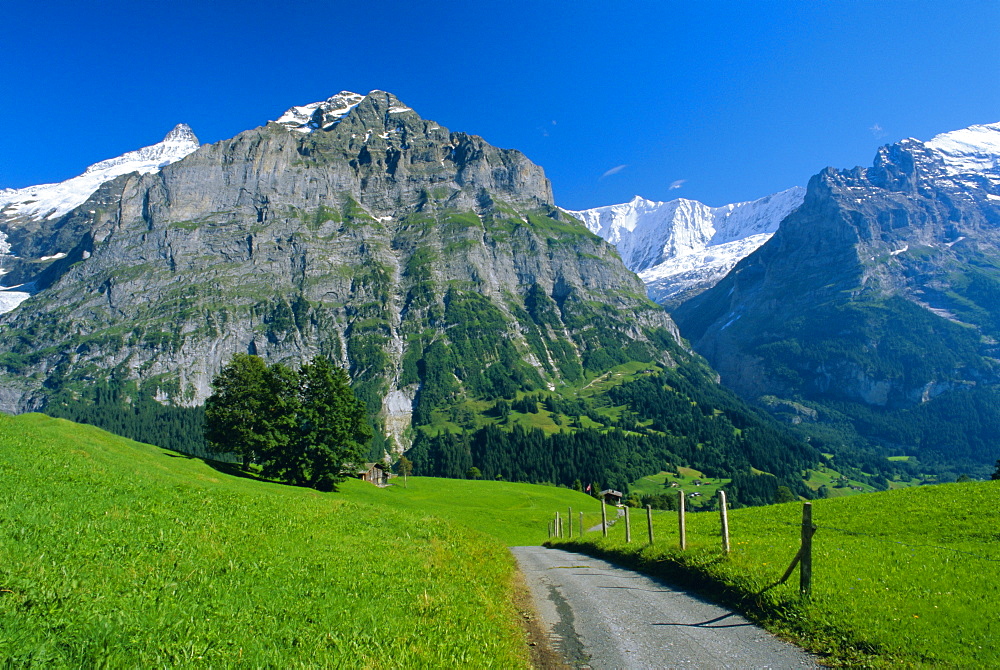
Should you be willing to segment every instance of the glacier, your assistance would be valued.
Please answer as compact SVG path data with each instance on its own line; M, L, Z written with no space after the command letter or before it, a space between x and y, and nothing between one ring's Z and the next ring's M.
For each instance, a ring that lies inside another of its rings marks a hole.
M925 143L926 147L936 152L944 164L946 173L953 177L969 174L980 174L985 176L996 185L1000 185L1000 123L993 124L975 125L963 129L940 134Z
M720 280L741 260L770 239L782 219L801 205L805 194L805 188L797 186L756 200L713 207L697 201L681 198L665 202L653 201L637 196L627 203L566 212L580 219L589 230L616 246L625 264L643 280L650 298L661 304L672 305L712 286Z
M121 175L137 172L144 174L156 172L165 166L178 161L198 149L200 143L190 127L182 123L175 126L159 143L128 152L117 157L101 161L88 167L83 174L59 183L45 184L16 189L0 189L0 220L50 220L57 219L83 204L105 183ZM34 288L31 284L14 286L0 286L0 314L10 312L31 296ZM0 230L0 277L7 273L2 268L2 259L11 252L5 231ZM62 252L39 260L56 260L66 254Z
M59 218L84 203L103 184L119 176L133 172L145 174L155 172L167 165L183 158L198 149L200 145L191 128L182 122L170 131L161 142L90 165L83 174L59 183L45 184L16 189L0 189L0 214L10 218L26 218L36 220Z

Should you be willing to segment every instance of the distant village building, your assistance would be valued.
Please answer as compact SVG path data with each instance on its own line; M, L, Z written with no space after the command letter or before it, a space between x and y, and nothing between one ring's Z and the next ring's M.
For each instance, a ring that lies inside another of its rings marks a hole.
M388 486L388 481L391 476L386 466L382 463L365 463L365 469L357 472L357 477L364 481L369 482L377 486Z
M614 490L608 489L600 492L600 496L606 504L620 505L623 497L622 492Z

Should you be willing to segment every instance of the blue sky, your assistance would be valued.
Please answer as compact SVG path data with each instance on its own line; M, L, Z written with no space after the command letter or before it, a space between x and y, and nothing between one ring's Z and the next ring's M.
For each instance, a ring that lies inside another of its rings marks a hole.
M383 2L128 1L7 1L4 13L4 42L0 49L0 188L64 180L79 173L89 164L157 141L179 121L190 124L203 142L215 142L276 118L288 107L323 99L341 90L391 90L417 112L450 128L479 135L497 146L519 149L547 170L559 205L576 209L626 201L636 194L659 201L684 196L716 205L750 199L805 182L823 167L869 165L879 145L909 136L921 139L973 124L1000 121L1000 1L907 1L629 2L625 1Z

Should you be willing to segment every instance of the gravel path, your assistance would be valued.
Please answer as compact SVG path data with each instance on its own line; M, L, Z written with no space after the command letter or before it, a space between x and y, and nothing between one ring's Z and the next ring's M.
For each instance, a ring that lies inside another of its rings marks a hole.
M704 601L647 576L584 555L540 547L512 547L533 598L535 606L553 645L571 667L601 670L615 668L801 668L818 667L815 658L792 645L780 641L734 612Z

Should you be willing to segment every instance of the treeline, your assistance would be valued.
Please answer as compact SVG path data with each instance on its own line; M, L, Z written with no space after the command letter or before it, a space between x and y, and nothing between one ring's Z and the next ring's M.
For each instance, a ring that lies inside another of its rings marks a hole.
M414 465L414 474L462 478L475 466L486 478L572 486L577 480L628 492L628 483L661 470L672 470L681 465L695 468L714 478L731 478L730 499L743 506L774 503L780 485L803 497L815 496L802 482L801 471L814 467L821 457L816 451L720 388L716 391L691 379L702 371L683 367L652 376L646 376L610 391L611 403L627 406L619 426L611 429L579 429L552 434L516 424L509 430L493 425L457 433L443 432L432 436L421 430L408 454ZM527 413L545 411L577 412L573 425L579 425L579 417L595 413L582 401L530 396L508 403L499 403L493 414L501 418L512 410Z
M113 433L141 442L151 444L201 458L234 462L238 459L231 454L219 453L208 450L203 435L205 409L201 406L192 408L163 405L155 400L151 393L138 390L134 383L112 379L96 381L81 394L72 395L65 391L51 397L43 410L47 415L96 426Z

